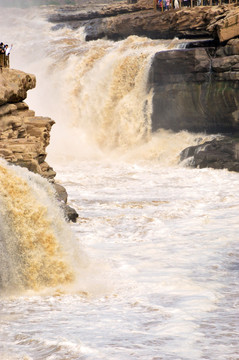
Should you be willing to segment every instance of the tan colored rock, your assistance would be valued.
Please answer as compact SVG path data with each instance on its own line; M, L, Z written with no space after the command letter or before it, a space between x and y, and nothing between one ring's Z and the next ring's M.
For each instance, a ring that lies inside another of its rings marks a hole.
M49 145L51 128L54 122L51 118L35 116L34 111L28 109L28 105L22 101L26 98L28 90L34 88L36 83L35 76L16 70L4 68L0 75L0 155L8 161L21 166L26 167L30 170L39 174L51 180L56 174L52 168L45 162L46 155L46 147Z
M238 36L239 36L239 7L236 5L225 5L221 7L223 11L223 12L222 16L217 16L213 19L210 22L207 28L208 31L213 33L214 37L218 37L219 41L223 42L227 40L232 39Z
M46 157L46 147L48 146L50 139L50 131L54 122L51 118L37 117L33 117L30 110L24 110L20 111L15 111L14 115L11 114L0 116L0 156L4 157L6 160L22 166L26 167L30 170L38 173L44 177L51 179L55 177L55 172L45 162L44 166L40 166L44 161Z
M34 75L28 74L21 71L15 70L13 69L3 68L0 74L0 105L11 103L15 103L19 102L23 100L27 97L27 90L32 89L36 86L36 79Z
M232 14L228 14L225 18L226 19L221 20L217 25L217 32L220 42L224 42L225 41L237 37L235 36L239 36L239 8L237 8Z
M163 12L159 11L154 11L154 3L150 0L140 0L136 3L127 5L127 1L111 4L97 10L86 12L74 7L69 11L58 11L50 16L49 21L63 25L66 25L75 29L84 25L86 36L86 40L94 40L105 37L115 40L121 39L131 35L146 36L151 38L164 39L171 39L175 37L185 38L196 37L218 38L222 41L230 39L239 35L238 14L238 6L235 4L230 4L219 6L196 6L192 8L184 7Z
M50 140L50 134L51 128L54 122L51 118L36 116L33 110L29 110L28 105L21 100L26 99L27 91L35 87L36 80L34 75L30 75L16 70L4 68L0 75L0 156L12 163L26 168L32 172L37 173L46 178L54 184L55 171L49 166L45 160L47 155L46 150ZM58 198L61 200L64 192L64 202L60 204L64 211L67 220L75 222L78 216L75 210L70 207L65 203L67 200L67 195L61 186L55 184L56 191L61 193Z

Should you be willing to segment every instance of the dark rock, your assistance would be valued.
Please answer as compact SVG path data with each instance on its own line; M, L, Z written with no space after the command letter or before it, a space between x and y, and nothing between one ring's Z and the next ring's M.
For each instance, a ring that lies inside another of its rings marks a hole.
M224 56L239 55L239 38L235 38L228 41L226 45L222 47L219 47L216 53L216 56Z
M202 48L194 49L181 49L156 53L153 59L150 71L148 84L150 89L152 88L154 92L153 100L152 129L154 132L160 128L170 129L175 131L186 130L196 132L204 131L210 133L215 133L222 132L226 133L239 130L239 113L238 109L239 99L239 72L235 71L238 63L238 54L228 57L211 59L207 49ZM229 67L232 71L226 71Z
M212 62L212 70L216 72L222 72L231 71L237 68L235 65L239 66L239 55L230 55L232 56L227 56L213 59Z
M61 203L61 206L64 212L66 220L69 221L73 222L75 223L78 217L78 214L75 209L74 209L68 205L64 204L66 203Z
M239 143L233 140L228 138L222 139L215 139L211 141L205 142L204 144L195 146L189 147L183 150L180 155L180 161L190 158L189 166L201 168L206 168L208 167L216 169L227 169L230 171L234 171L239 172Z
M56 191L57 200L60 201L60 205L63 210L65 217L67 221L71 221L75 223L78 217L78 214L75 209L74 209L68 205L67 206L67 201L68 195L66 189L61 185L57 183L54 183L53 185Z
M53 185L56 191L57 197L57 199L60 201L64 201L62 202L67 203L68 194L67 193L66 189L61 185L57 183L54 183Z

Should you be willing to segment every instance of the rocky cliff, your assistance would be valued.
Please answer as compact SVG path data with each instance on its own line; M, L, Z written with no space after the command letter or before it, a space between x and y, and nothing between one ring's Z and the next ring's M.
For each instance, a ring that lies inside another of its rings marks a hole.
M217 39L221 42L237 36L239 36L239 9L238 4L233 4L218 6L197 6L192 8L184 7L163 12L159 11L153 11L153 2L146 0L140 0L135 4L128 4L124 1L114 5L106 6L99 10L82 12L80 8L74 7L59 11L51 15L48 20L58 25L56 26L67 26L74 29L85 26L86 40L94 40L105 37L115 40L125 38L131 35L145 36L156 39L171 39L175 37L186 38L204 37Z
M59 198L65 211L66 216L74 222L77 216L75 211L66 205L67 198L65 189L54 183L55 171L49 166L45 160L47 155L46 150L50 140L50 134L51 128L54 122L51 118L36 116L33 110L29 110L28 106L24 101L27 96L27 91L36 87L36 79L34 75L28 74L21 71L5 68L0 72L0 156L4 158L9 162L27 168L31 171L37 173L46 178L54 184Z
M34 111L28 109L28 105L23 101L27 96L27 91L36 86L36 80L34 75L11 69L3 68L0 74L0 155L8 161L21 166L26 167L30 170L43 176L51 181L56 175L52 168L45 162L46 154L46 148L49 143L51 126L55 123L51 118L35 116Z
M149 77L149 87L154 90L152 124L153 132L161 127L177 131L182 130L216 132L230 132L239 130L238 90L239 82L239 4L233 4L218 6L198 6L191 8L184 7L163 12L153 10L153 2L145 0L140 0L135 4L127 4L126 2L104 7L100 10L81 12L76 6L65 11L57 12L48 19L59 26L70 26L74 28L85 25L86 40L94 40L104 37L116 40L124 38L130 35L146 36L159 39L186 38L184 48L156 53L153 59Z
M197 132L219 133L228 134L235 138L239 131L239 4L230 4L219 6L198 6L191 8L184 7L164 12L153 10L153 2L145 0L140 0L131 5L124 2L110 6L106 6L101 9L82 13L77 7L53 14L49 20L56 24L56 28L63 26L68 26L75 29L81 26L85 26L86 40L95 40L104 37L115 40L123 39L131 35L146 36L155 39L172 39L176 37L185 40L183 48L155 53L149 74L148 86L154 93L153 99L152 130L156 131L161 128L170 129L175 131L186 130ZM228 138L223 139L219 138L202 146L186 149L181 155L181 159L191 158L190 165L198 167L226 168L234 171L239 171L238 142Z
M149 86L154 89L152 124L154 130L161 128L171 129L175 131L184 130L195 131L205 131L209 133L230 133L239 131L239 39L232 39L224 46L219 48L215 46L174 50L155 54L152 64L149 77ZM193 43L188 43L188 47L193 45Z

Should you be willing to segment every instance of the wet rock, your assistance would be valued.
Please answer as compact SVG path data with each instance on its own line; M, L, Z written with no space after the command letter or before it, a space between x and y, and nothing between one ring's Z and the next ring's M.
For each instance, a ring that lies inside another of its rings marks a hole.
M60 205L63 210L67 221L76 222L77 218L78 218L78 214L75 209L74 209L68 205L67 206L67 201L68 195L66 189L61 185L57 183L54 183L53 185L56 191L57 200L60 202Z
M205 168L209 167L216 169L227 169L230 171L234 171L239 172L239 143L233 139L225 138L223 139L215 139L211 141L205 142L204 144L195 146L189 147L183 150L180 155L180 160L182 161L190 158L190 162L187 164L192 167Z
M77 221L78 215L78 214L75 209L66 204L62 203L61 202L61 206L64 212L66 220L70 221L75 223Z
M57 199L62 202L67 203L67 198L68 196L65 188L61 185L57 183L54 183L53 185L56 191L57 195Z
M149 78L149 88L153 89L154 94L153 100L152 128L154 132L160 128L170 129L175 131L186 130L196 132L202 132L215 133L222 132L227 133L239 130L239 113L238 109L239 99L239 90L238 55L220 57L212 58L208 49L200 48L193 49L184 49L161 52L155 54L151 67Z

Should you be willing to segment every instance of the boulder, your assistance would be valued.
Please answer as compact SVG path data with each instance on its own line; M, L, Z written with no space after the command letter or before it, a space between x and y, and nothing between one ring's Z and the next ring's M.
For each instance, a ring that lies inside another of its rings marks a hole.
M77 222L76 221L78 217L78 214L75 209L74 209L68 205L67 204L67 198L68 196L65 188L61 185L57 183L54 183L53 185L56 191L56 193L58 201L60 201L60 205L64 212L67 221Z
M183 150L180 155L180 160L191 159L186 163L192 167L204 168L208 167L216 169L227 169L230 171L234 171L239 172L239 143L236 141L226 137L222 139L215 139L211 141L205 142L204 144L195 146L189 147Z
M216 34L221 43L225 41L239 36L239 8L233 5L232 6L228 5L230 10L231 11L225 12L224 16L219 17L214 20L209 24L208 29L211 33L211 31L215 34Z
M27 90L32 89L36 86L36 80L35 76L31 74L27 74L21 71L5 68L0 71L0 105L8 103L17 103L24 100L27 96Z
M64 212L66 220L70 221L75 223L77 221L78 215L78 214L75 209L66 204L62 203L61 202L61 206Z

